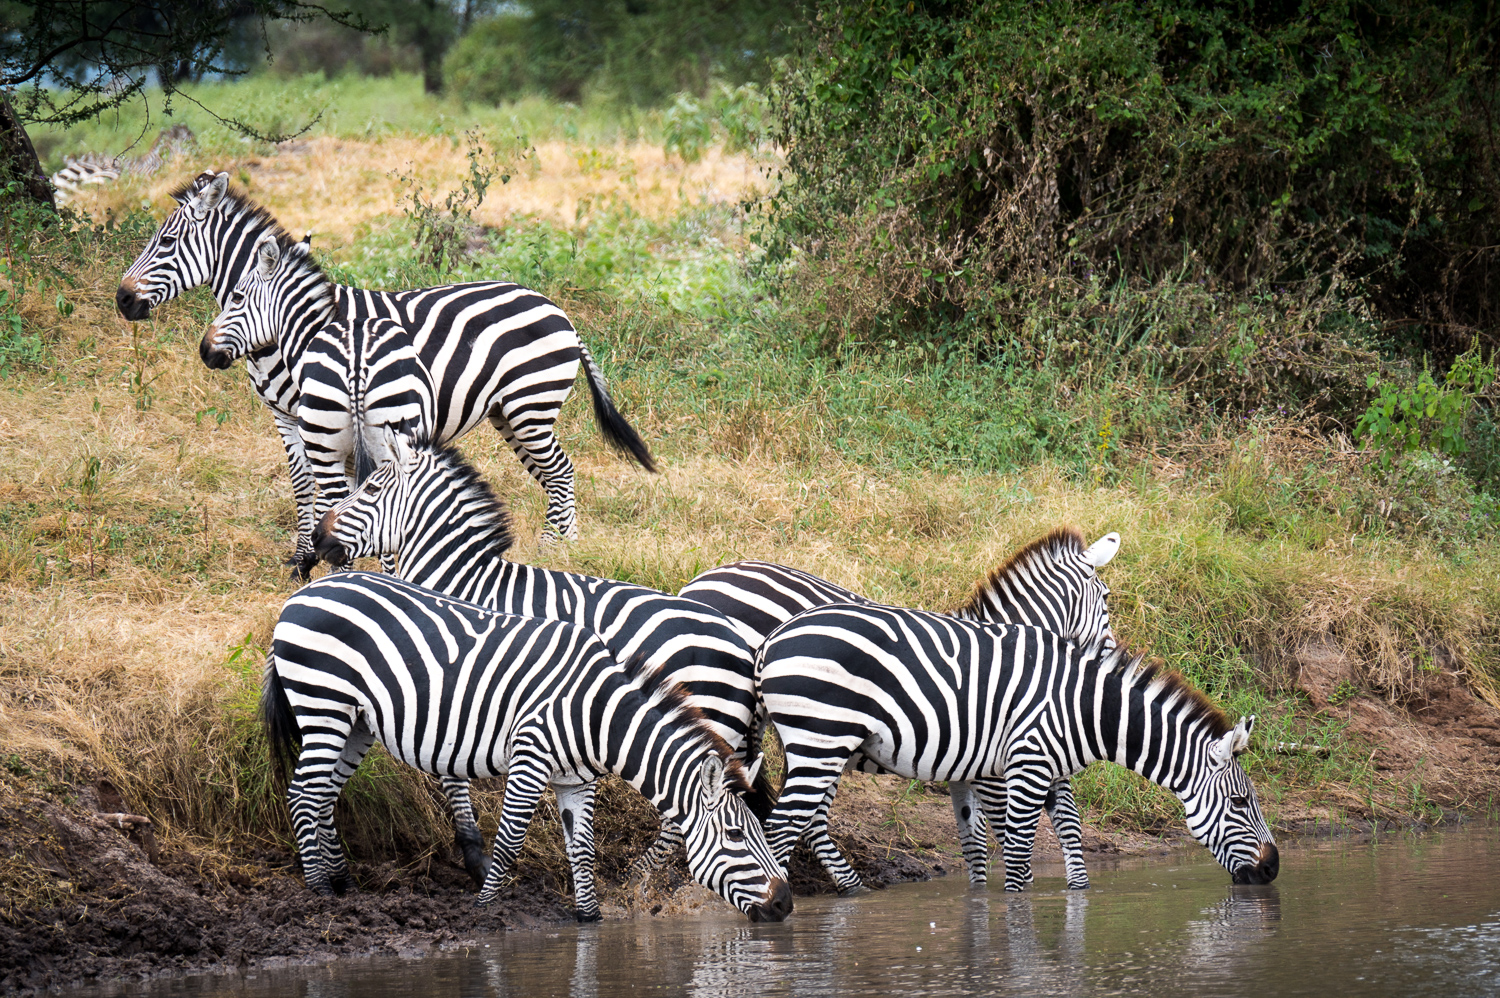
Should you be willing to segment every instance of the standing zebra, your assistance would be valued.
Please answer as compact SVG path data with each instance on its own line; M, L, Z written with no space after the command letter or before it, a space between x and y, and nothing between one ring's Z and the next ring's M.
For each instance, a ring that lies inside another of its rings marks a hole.
M1047 630L1030 626L977 623L941 614L864 604L835 604L800 614L771 634L756 658L760 693L786 750L786 780L766 828L777 858L783 863L846 767L925 780L966 780L989 811L1003 815L1006 891L1021 890L1028 879L1037 820L1054 783L1098 760L1115 762L1170 790L1184 802L1189 829L1233 875L1236 883L1268 883L1277 875L1278 853L1256 803L1253 787L1234 756L1247 749L1253 716L1232 727L1219 710L1178 675L1147 666L1121 648L1080 647ZM817 856L842 891L859 889L859 878L831 842Z
M1106 601L1109 591L1097 574L1118 552L1121 535L1111 532L1087 548L1077 530L1059 529L1026 546L983 579L967 604L952 613L960 619L1042 626L1081 646L1101 642L1106 649L1115 644ZM742 561L704 572L683 586L678 595L712 605L734 622L753 649L759 649L771 631L794 616L813 607L839 602L872 603L867 598L798 569L761 561ZM1088 877L1082 851L1082 823L1068 778L1059 778L1046 799L1046 809L1059 839L1069 889L1087 889ZM971 882L986 883L988 862L986 814L966 781L950 782L951 801ZM827 832L832 795L822 805L806 833L814 853L835 849ZM1003 845L1003 813L987 815Z
M398 576L428 589L503 612L571 622L596 632L613 655L623 661L639 660L688 691L687 703L740 758L757 753L747 740L756 705L752 673L753 654L730 622L711 607L637 585L535 567L504 560L511 541L507 512L483 476L452 447L408 446L403 438L389 432L388 445L395 459L380 465L355 492L325 515L314 532L317 553L338 568L361 556L399 554ZM477 876L477 839L466 783L445 778L444 785L470 873ZM664 821L659 837L637 865L636 874L648 873L680 843L679 830ZM752 806L767 814L776 797L756 765Z
M348 871L333 822L333 807L344 784L376 740L406 764L451 779L507 776L500 825L477 903L493 900L517 856L544 788L555 788L573 877L579 921L599 919L593 881L594 845L590 821L596 779L613 772L645 796L667 821L684 830L691 873L756 921L781 921L792 909L791 891L754 817L730 789L746 789L739 765L676 690L641 665L621 666L594 634L571 624L497 613L379 574L337 573L308 584L287 600L274 629L261 710L274 749L284 758L300 747L287 797L308 887L325 895L348 885Z
M371 316L391 319L409 330L417 355L430 374L440 411L434 435L443 440L456 439L487 418L546 492L548 527L565 540L578 537L571 462L557 441L553 427L581 363L592 394L596 421L606 441L649 470L656 470L646 445L614 406L601 372L564 313L540 294L506 282L480 282L392 292L333 285L322 275L304 271L308 280L326 286L328 298L320 291L312 304L322 315L352 323ZM132 321L146 318L152 308L190 288L208 283L221 306L228 305L244 274L259 265L258 248L267 235L275 241L278 256L285 256L296 244L266 210L228 187L228 175L205 173L172 193L178 204L123 276L115 301L122 315ZM286 352L283 337L294 339L299 349L311 334L298 314L296 332L280 329L233 354L204 339L199 352L207 365L221 370L243 355L255 391L272 411L285 449L298 510L298 542L293 558L294 576L305 576L316 560L311 547L315 483L298 429L297 354ZM300 262L311 265L304 249L295 254Z

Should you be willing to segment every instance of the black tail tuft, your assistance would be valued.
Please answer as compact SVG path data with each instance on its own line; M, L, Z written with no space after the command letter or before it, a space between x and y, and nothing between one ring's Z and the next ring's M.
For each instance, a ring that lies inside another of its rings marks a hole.
M580 343L581 358L586 378L593 398L595 419L606 442L618 451L637 462L641 467L650 472L656 472L657 468L646 445L634 429L616 409L610 396L603 376L587 347Z
M275 668L274 656L268 655L260 706L261 717L279 780L283 786L287 784L289 767L300 756L301 742L301 732L280 677Z

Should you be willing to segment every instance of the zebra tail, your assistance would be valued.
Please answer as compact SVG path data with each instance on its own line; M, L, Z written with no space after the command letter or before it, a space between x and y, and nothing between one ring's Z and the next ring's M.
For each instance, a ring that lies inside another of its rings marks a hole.
M362 485L375 468L375 463L370 456L365 436L368 429L366 417L367 413L369 385L362 380L367 359L356 356L356 332L354 323L348 323L344 330L346 356L350 357L349 384L350 423L353 440L353 460L356 486Z
M650 472L656 472L657 468L645 444L636 431L615 408L603 375L587 347L580 341L579 345L586 378L593 398L595 419L606 442L618 451L637 462L641 467Z
M283 786L287 784L289 766L299 757L302 741L301 732L281 679L275 667L274 655L268 654L260 706L261 719L265 730L278 780Z
M747 752L747 761L752 763L758 755L762 760L749 792L741 798L763 826L779 800L780 789L774 785L767 774L764 758L763 740L769 721L769 716L763 703L757 701L755 714L751 722Z

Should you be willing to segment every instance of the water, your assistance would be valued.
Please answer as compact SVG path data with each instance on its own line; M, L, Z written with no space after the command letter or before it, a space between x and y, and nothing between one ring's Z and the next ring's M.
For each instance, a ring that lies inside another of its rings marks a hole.
M1281 877L1272 886L1236 887L1202 849L1174 860L1158 857L1095 870L1089 892L1063 891L1060 869L1022 896L972 889L959 876L846 898L798 898L795 915L781 925L754 925L731 913L514 931L494 938L478 949L415 960L370 960L233 977L179 979L155 984L86 989L90 995L370 998L412 994L437 997L687 995L695 996L1224 995L1494 996L1500 993L1500 828L1474 828L1426 837L1394 837L1374 843L1309 842L1283 845Z

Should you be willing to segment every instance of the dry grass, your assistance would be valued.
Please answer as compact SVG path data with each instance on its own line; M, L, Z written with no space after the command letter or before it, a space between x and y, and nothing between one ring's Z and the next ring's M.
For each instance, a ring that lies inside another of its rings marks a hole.
M326 137L296 143L274 156L225 155L182 158L150 180L128 179L119 185L90 188L74 200L74 206L97 217L146 202L161 216L173 207L167 195L172 188L204 169L226 171L293 232L314 231L320 248L338 250L399 216L398 202L407 193L399 175L415 177L430 199L439 201L469 172L465 146L443 136L391 136L367 141ZM511 180L502 186L498 181L475 216L477 223L502 228L518 218L540 219L571 227L600 206L620 207L657 222L671 217L686 203L735 204L765 186L765 179L752 158L712 148L695 164L667 158L659 146L634 143L597 148L547 140L536 145L532 154L520 149L501 156L510 166Z
M1415 542L1350 532L1337 512L1322 513L1318 531L1291 535L1237 528L1231 487L1199 472L1224 452L1141 457L1141 473L1112 488L1093 488L1045 463L1013 476L882 470L843 455L816 399L687 399L685 383L647 372L625 333L603 350L618 317L603 309L580 324L600 355L631 362L633 371L614 378L617 400L664 460L657 477L629 468L599 442L581 396L568 402L559 434L577 465L582 541L548 563L673 590L703 569L746 556L781 560L893 603L951 609L966 599L977 579L1021 544L1064 522L1093 536L1120 529L1125 548L1108 573L1117 631L1187 671L1233 709L1275 710L1283 728L1300 722L1276 654L1311 634L1333 634L1362 661L1372 688L1405 697L1439 645L1496 706L1499 563L1492 544L1464 564ZM51 336L55 367L0 382L0 757L13 754L72 780L108 776L171 837L278 837L286 831L252 713L262 649L287 588L280 560L291 548L292 506L282 452L267 415L241 372L210 373L196 359L196 340L214 309L201 293L163 308L151 324L129 326L114 313L112 290L134 248L115 247L72 275L72 316L61 318L40 286L25 298L26 316ZM445 139L390 138L365 143L321 138L288 155L226 164L293 230L308 227L345 242L393 213L398 188L388 174L413 162L431 182L463 168L463 150ZM515 212L570 222L587 198L622 198L640 213L667 216L688 196L734 200L755 180L744 161L715 154L686 171L642 145L604 150L615 166L601 166L589 149L550 143L539 150L540 170L516 176L481 216L496 225ZM430 784L378 760L352 789L350 841L409 857L447 845L447 818ZM543 497L497 436L483 428L462 443L512 505L520 529L516 557L534 560ZM147 187L104 189L89 202L99 212L149 195L160 209L168 180ZM531 846L537 863L558 864L558 845L543 828ZM1244 458L1242 464L1252 493L1266 465ZM496 807L493 791L480 798L484 815ZM612 835L639 828L639 813Z

